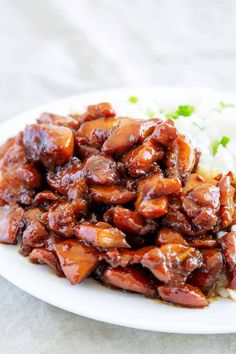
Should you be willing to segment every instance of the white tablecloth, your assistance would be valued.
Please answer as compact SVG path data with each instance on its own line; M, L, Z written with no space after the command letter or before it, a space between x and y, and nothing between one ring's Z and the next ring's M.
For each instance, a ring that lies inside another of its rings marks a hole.
M17 113L48 101L68 95L93 89L132 85L161 85L206 86L218 89L236 90L236 41L236 4L234 0L215 1L211 0L86 0L0 0L0 120L7 119ZM67 353L123 353L182 353L236 353L236 334L207 336L195 335L181 335L154 333L124 328L94 321L67 313L32 297L0 277L0 353L4 354Z

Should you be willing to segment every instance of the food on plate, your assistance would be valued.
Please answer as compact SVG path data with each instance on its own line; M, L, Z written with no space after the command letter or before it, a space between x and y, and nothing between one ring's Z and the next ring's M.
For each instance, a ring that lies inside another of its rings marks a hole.
M164 302L194 308L202 308L208 306L210 298L215 297L221 288L236 289L236 242L235 179L232 172L209 174L199 170L200 152L176 127L175 120L180 116L189 117L195 110L190 106L181 106L174 112L168 114L163 118L136 119L118 116L108 102L88 106L84 113L64 116L43 112L35 124L27 125L25 129L0 147L0 243L20 245L20 253L33 263L46 264L60 277L66 277L73 286L80 283L88 277L92 277L107 287L138 293L154 299L160 299ZM229 141L225 137L214 143L213 155Z

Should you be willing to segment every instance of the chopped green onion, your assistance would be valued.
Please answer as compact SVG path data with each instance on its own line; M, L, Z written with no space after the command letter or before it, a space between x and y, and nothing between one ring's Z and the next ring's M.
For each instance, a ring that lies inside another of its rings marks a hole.
M228 108L232 108L236 106L235 105L230 103L226 103L222 101L220 102L219 103L216 109L215 110L221 113L222 111Z
M174 119L174 120L179 118L179 116L177 112L173 112L171 113L167 113L166 116L167 119Z
M212 146L212 152L213 156L216 155L216 154L218 150L218 148L220 144L218 141L213 141Z
M219 146L221 145L225 148L226 148L228 143L229 143L230 139L229 137L224 136L220 139L222 140L216 141L218 140L213 141L212 146L212 152L213 156L217 154Z
M150 119L154 117L155 116L155 112L148 109L146 110L146 114Z
M178 108L177 112L180 116L184 116L187 117L191 115L195 110L193 106L185 105L180 105Z
M193 125L197 127L199 129L203 131L204 129L205 131L205 127L203 126L201 126L195 122L193 122Z
M166 118L174 119L178 119L180 116L189 117L195 110L196 109L192 106L186 105L180 105L175 112L171 112L166 114Z
M134 103L133 104L138 102L138 98L134 96L130 96L128 100L130 103Z
M220 143L223 147L226 147L230 140L230 138L225 136L223 136Z

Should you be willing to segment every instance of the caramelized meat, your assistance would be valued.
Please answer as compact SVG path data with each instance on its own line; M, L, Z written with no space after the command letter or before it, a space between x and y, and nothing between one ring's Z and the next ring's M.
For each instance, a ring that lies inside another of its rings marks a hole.
M0 206L0 243L14 244L15 243L19 232L22 226L22 222L23 214L24 212L22 208L15 205L10 206L8 205L2 205L4 206Z
M74 228L76 224L76 217L72 207L70 203L66 202L59 202L61 203L56 202L56 203L52 205L48 212L43 215L42 219L43 221L46 225L48 229L56 233L65 237L70 237L74 235Z
M222 247L227 264L227 268L229 283L229 287L233 289L236 289L236 232L232 231L233 232L228 233L220 239L220 243Z
M128 291L140 293L148 297L156 297L156 293L153 287L149 278L145 273L130 266L125 268L120 267L113 269L115 268L108 267L101 276L100 279L103 284L111 287L118 288Z
M206 298L202 292L196 287L192 286L188 284L183 284L185 285L169 286L160 286L158 289L160 297L165 301L174 304L192 308L202 308L208 306L208 302Z
M103 102L88 106L84 113L65 116L49 113L42 113L35 124L29 125L15 137L9 139L0 148L0 242L14 244L21 239L20 253L34 263L47 264L60 276L66 276L72 284L78 284L90 276L96 277L102 284L115 288L140 293L148 297L159 297L167 302L188 307L204 307L208 305L207 296L213 296L224 276L230 288L236 289L236 232L229 230L234 230L236 222L235 199L235 179L231 171L227 175L219 174L215 179L198 174L199 151L195 149L187 138L178 132L172 119L161 120L157 119L136 120L128 117L117 117L110 103ZM223 232L227 234L220 238Z
M203 293L207 295L213 288L216 283L220 278L222 274L223 268L224 267L222 254L219 250L213 249L206 249L202 251L203 259L203 263L201 267L197 269L191 274L189 282L193 285L197 286Z
M208 235L197 237L193 235L194 236L187 239L190 246L193 247L200 249L211 248L217 248L218 245L217 240L213 238L214 237Z
M10 137L12 138L8 138L6 142L0 146L0 158L1 160L9 149L11 147L16 143L17 143L17 137Z
M101 118L83 123L77 132L76 137L76 138L80 138L82 137L84 142L88 141L87 142L87 144L91 144L95 145L95 147L100 145L102 140L103 141L107 138L111 131L112 127L116 125L124 119L120 118L122 119L112 118L108 118L104 117L106 118ZM79 139L77 143L79 148L80 143L81 145L80 139ZM126 119L123 120L126 121Z
M28 205L30 204L35 193L35 188L39 188L41 184L41 175L36 167L32 164L28 164L27 161L24 148L20 145L14 144L7 150L1 162L0 170L1 174L0 179L0 198L9 204L19 203L21 204Z
M182 234L175 230L167 227L162 227L159 231L156 239L156 243L159 247L160 246L167 244L181 244L186 245L188 244Z
M143 255L141 262L142 265L150 270L156 278L165 283L184 283L189 275L194 269L199 268L202 264L202 258L201 253L197 250L186 246L181 244L167 244L158 248L154 248Z
M56 191L61 194L68 197L71 202L72 206L74 210L77 214L82 215L86 214L87 210L88 187L86 183L85 176L85 172L82 168L80 160L76 158L72 158L67 164L57 167L55 171L51 171L47 173L47 181L50 186Z
M40 115L41 116L37 119L37 123L44 124L48 124L52 125L61 126L67 127L71 129L77 129L79 126L79 122L75 119L72 117L65 117L58 115L57 115L50 113L45 112Z
M99 203L111 205L116 204L125 204L129 202L134 200L136 197L136 192L134 191L130 191L121 186L117 185L105 186L94 185L89 188L91 195L91 196L94 201L94 202Z
M219 210L220 206L220 195L219 188L211 184L207 183L203 183L200 185L195 187L187 193L187 195L183 197L183 208L187 215L191 218L193 223L198 230L205 230L203 231L213 230L218 220L216 215Z
M95 270L99 263L99 252L93 248L85 245L76 239L69 239L71 240L59 241L55 243L54 247L62 269L65 275L72 284L78 284L86 278Z
M168 209L168 195L175 195L180 193L181 189L181 182L177 179L165 179L157 173L153 173L153 174L139 181L137 194L136 207L137 212L143 216L149 218L158 218L163 215L167 213Z
M38 207L41 206L45 208L47 208L47 207L50 203L55 201L59 199L59 196L53 192L49 190L45 190L43 191L38 193L35 197L33 201L34 206Z
M156 230L156 226L155 223L151 222L150 220L146 220L141 216L136 213L136 212L121 206L116 206L112 211L114 225L119 229L125 233L136 235L144 235L152 233Z
M24 215L25 223L25 228L22 235L21 254L25 256L28 256L30 251L35 247L41 247L44 245L44 241L49 237L49 233L45 226L42 222L43 215L43 211L38 208L34 208L26 210Z
M129 265L140 263L143 257L146 253L154 248L153 246L147 246L136 250L124 249L109 249L103 256L103 257L106 261L108 263L114 268L119 267L117 266L126 267Z
M181 179L181 181L185 181L185 180L194 169L195 167L195 157L196 157L194 149L188 140L182 135L178 135L176 139L168 148L165 159L166 171L166 175L171 178L176 177Z
M89 184L93 184L108 185L115 184L119 182L119 178L118 173L116 169L116 162L110 157L105 155L99 154L98 155L92 156L88 158L85 162L83 167L85 171L86 175L86 179Z
M126 242L125 235L123 232L116 228L115 228L108 224L103 222L100 222L95 225L87 222L79 225L75 228L75 233L78 238L84 241L89 244L91 244L97 247L106 248L118 247L122 247L126 248L129 247L128 243Z
M234 198L235 194L235 188L231 186L231 176L227 175L221 178L218 185L219 185L220 193L220 212L221 224L222 228L226 228L231 225L233 221L233 217L235 210Z
M155 169L155 165L154 163L163 158L164 154L163 150L154 145L150 140L145 142L141 145L132 149L124 156L123 161L126 165L129 173L132 177L136 178L137 177L144 176L148 173Z
M153 119L154 120L138 121L132 121L126 124L122 124L118 125L111 135L104 143L102 149L105 153L110 154L116 154L120 155L124 153L135 144L144 140L148 136L152 133L156 126L160 121Z
M110 103L104 102L101 103L93 105L89 105L87 108L87 110L83 115L79 116L74 115L80 123L82 123L88 121L93 120L104 117L111 118L116 116L115 112L112 107Z
M26 153L29 160L37 162L41 161L45 166L47 168L51 168L55 166L60 165L69 161L73 154L74 148L74 138L71 129L62 126L58 126L47 124L33 124L26 126L24 134L24 145L26 149Z
M63 271L62 270L58 259L56 255L52 252L42 249L38 248L34 248L32 252L30 253L29 258L32 263L45 264L47 264L49 267L53 269L58 276L63 277L64 275Z
M174 125L174 122L170 119L166 120L168 121L163 122L156 127L153 133L152 138L155 142L165 147L169 147L175 141L177 137L177 131Z

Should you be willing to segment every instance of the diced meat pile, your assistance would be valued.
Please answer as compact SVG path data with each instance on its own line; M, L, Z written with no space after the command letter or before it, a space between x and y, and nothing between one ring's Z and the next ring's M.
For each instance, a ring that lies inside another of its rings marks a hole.
M44 112L34 124L26 126L25 130L7 141L0 149L0 242L11 244L20 243L20 252L34 263L46 264L54 270L57 275L67 277L71 284L78 284L91 275L106 286L143 294L148 297L159 298L166 302L196 308L208 306L208 296L214 296L217 283L226 275L229 288L236 289L236 233L231 227L236 224L234 176L230 173L226 175L219 175L214 179L199 175L197 169L199 155L185 136L178 133L172 120L163 121L159 119L135 120L128 117L117 117L109 102L88 106L84 114L65 117Z

